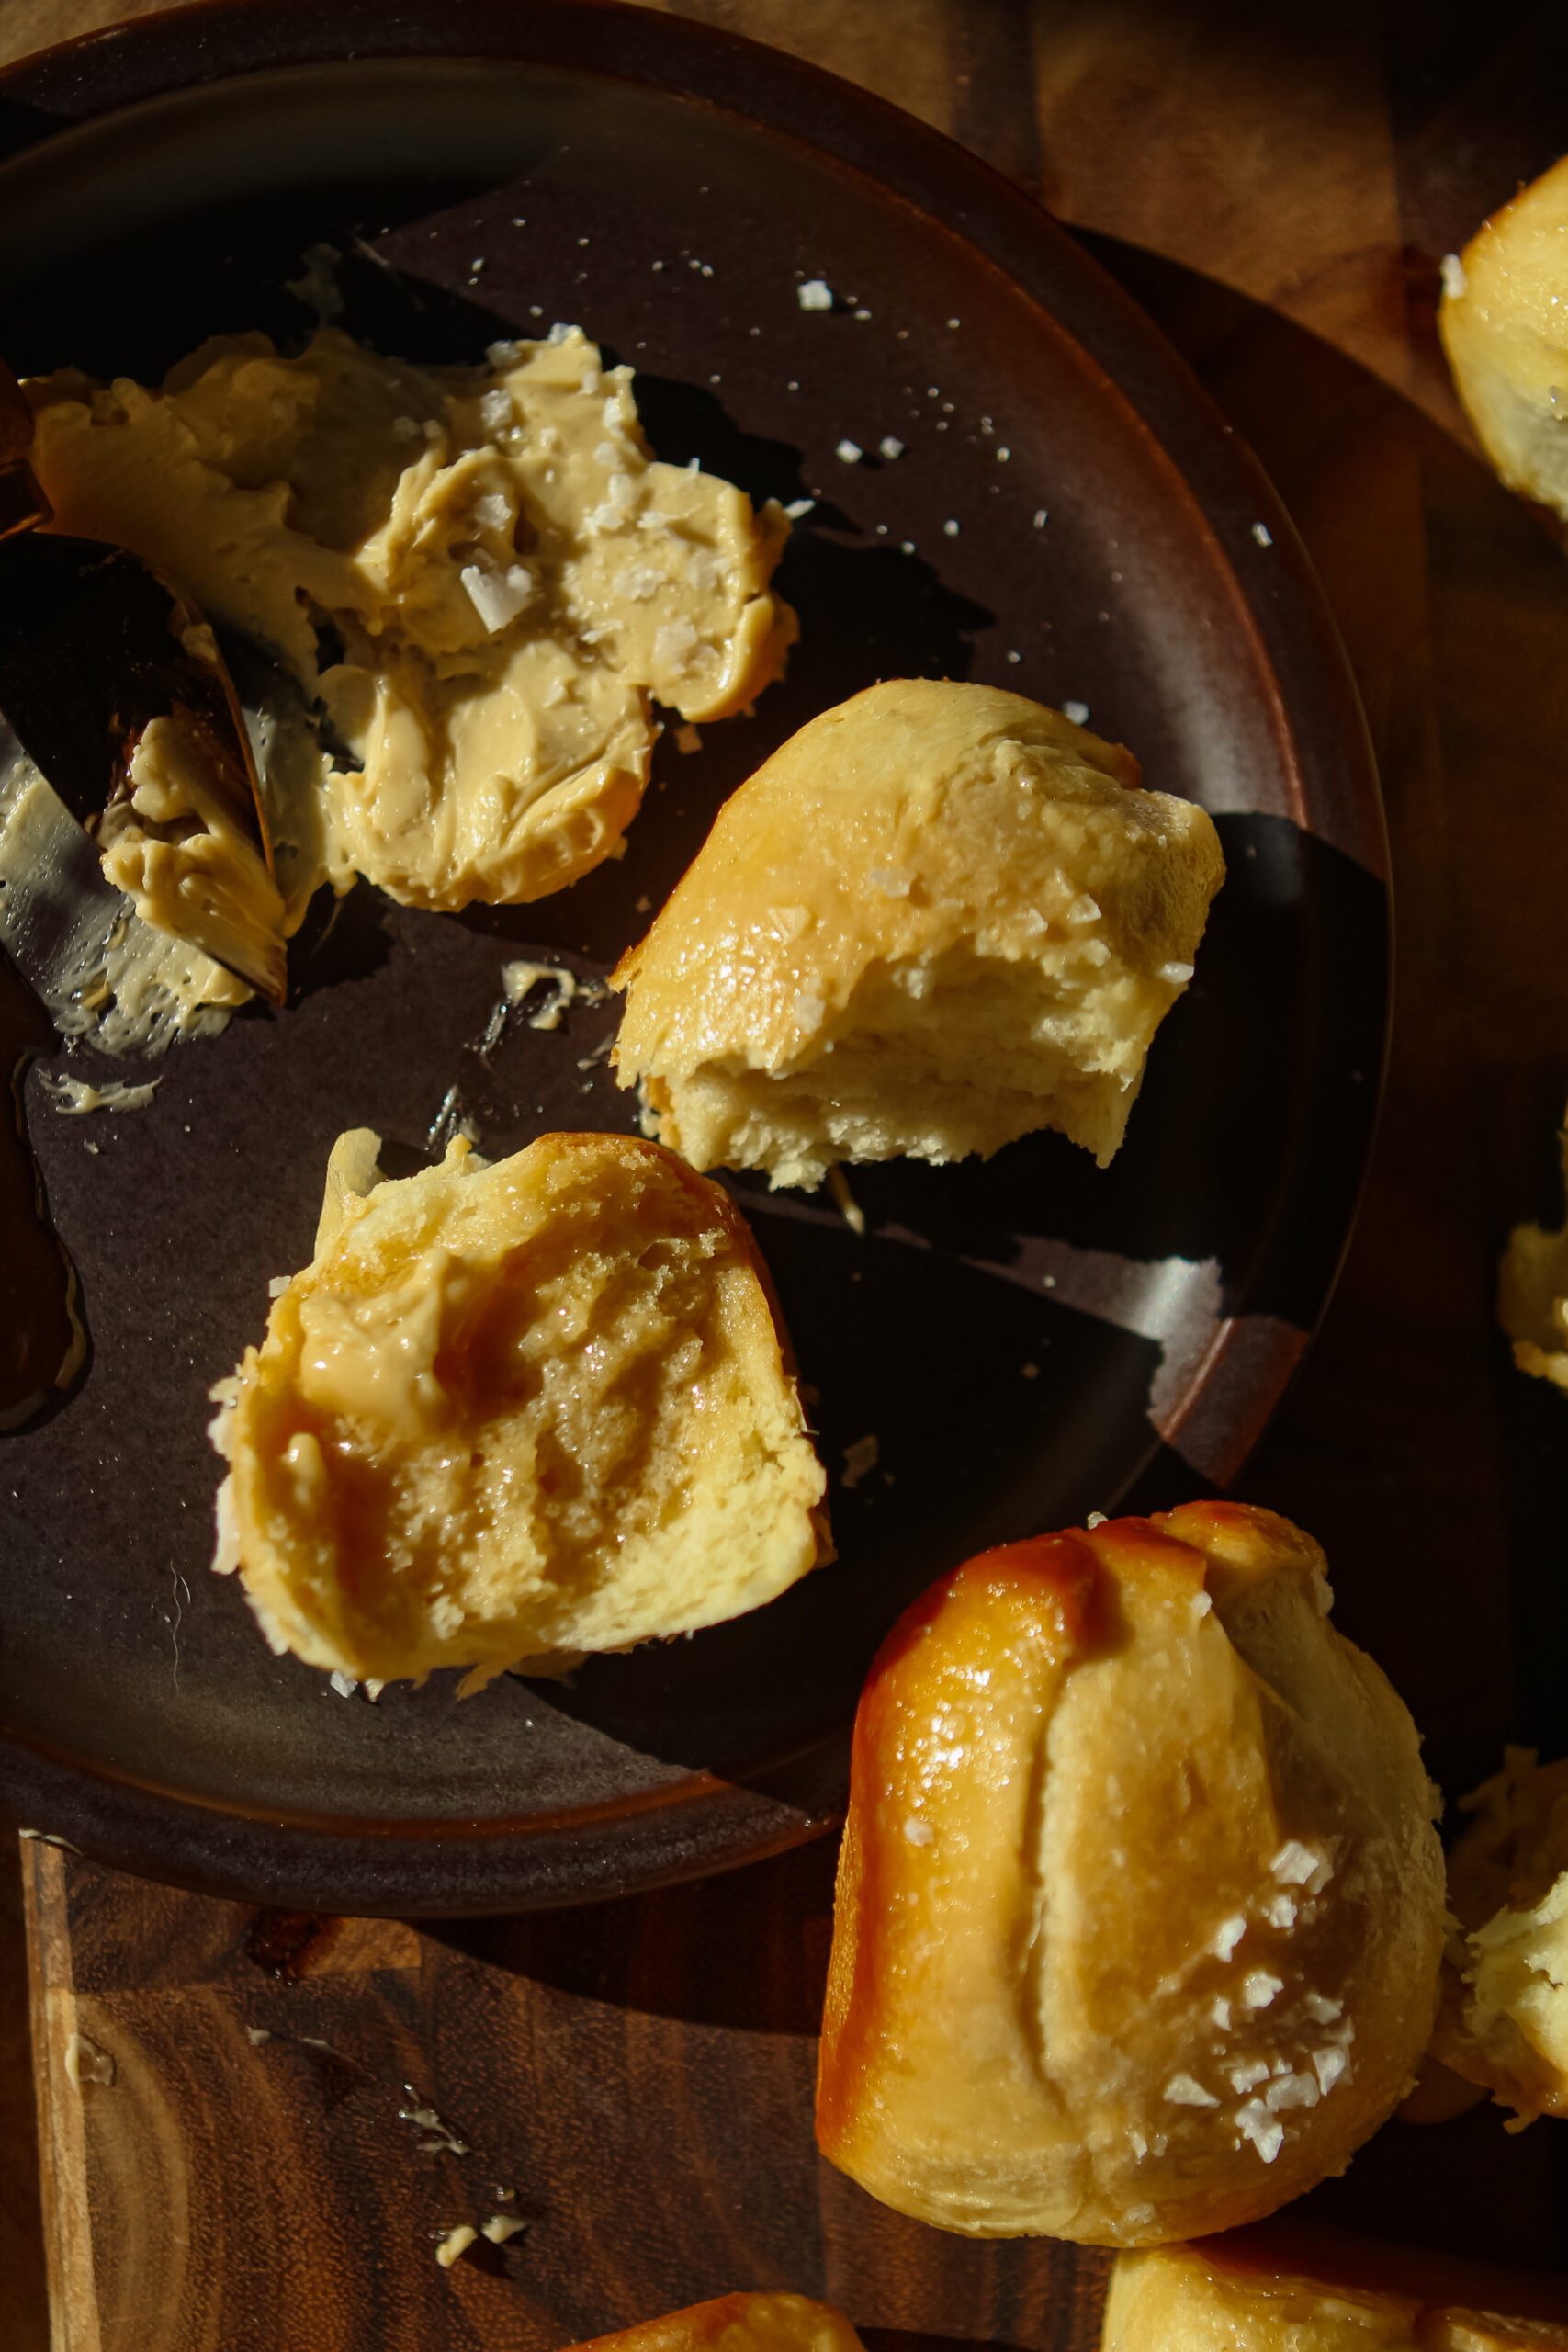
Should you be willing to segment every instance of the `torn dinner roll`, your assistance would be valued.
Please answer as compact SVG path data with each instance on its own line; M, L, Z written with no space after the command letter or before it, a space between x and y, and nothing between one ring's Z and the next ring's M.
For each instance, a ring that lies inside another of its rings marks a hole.
M1224 861L1211 818L1194 804L1142 788L1133 756L1024 697L980 685L906 679L872 687L801 728L724 806L700 853L643 941L624 957L614 980L627 997L614 1058L621 1085L642 1087L650 1130L695 1166L764 1169L775 1184L815 1184L833 1164L908 1155L939 1162L983 1154L1039 1127L1056 1127L1107 1163L1120 1146L1155 1031L1188 983Z
M796 2294L779 2292L735 2293L703 2302L595 2339L574 2348L574 2352L863 2352L860 2337L848 2321L831 2306Z
M1443 1935L1443 1864L1415 1724L1378 1668L1331 1627L1323 1555L1310 1537L1271 1513L1215 1501L1010 1545L970 1561L914 1604L874 1663L857 1716L818 2079L817 2132L823 2153L886 2204L974 2236L1045 2233L1095 2245L1149 2245L1260 2217L1334 2172L1390 2113L1413 2075L1431 2029Z
M1498 1268L1497 1317L1511 1342L1515 1362L1520 1370L1568 1390L1568 1223L1555 1230L1529 1221L1513 1229ZM1562 1151L1568 1160L1568 1137L1562 1137Z
M1529 2347L1568 2346L1568 2305L1558 2291L1559 2319L1503 2316L1518 2303L1529 2313L1551 2295L1551 2281L1487 2272L1467 2276L1438 2256L1293 2232L1280 2244L1265 2231L1120 2256L1111 2275L1100 2352L1529 2352Z
M747 1225L726 1193L653 1143L621 1136L554 1134L491 1166L457 1139L439 1166L400 1182L380 1181L375 1135L359 1129L333 1148L314 1256L273 1302L265 1340L220 1389L213 1440L230 1465L219 1497L219 1568L237 1568L272 1646L357 1679L387 1680L454 1666L491 1672L559 1652L597 1652L689 1632L761 1606L830 1555L822 1504L826 1477L808 1436L769 1279Z
M1531 1749L1509 1748L1502 1770L1461 1804L1472 1818L1449 1855L1449 1892L1453 1918L1443 1974L1443 1996L1431 2052L1439 2064L1516 2111L1513 2130L1542 2114L1568 2116L1568 1758L1542 1767Z
M1568 516L1568 163L1565 157L1523 189L1484 222L1460 256L1446 262L1438 326L1459 394L1486 455L1506 485Z

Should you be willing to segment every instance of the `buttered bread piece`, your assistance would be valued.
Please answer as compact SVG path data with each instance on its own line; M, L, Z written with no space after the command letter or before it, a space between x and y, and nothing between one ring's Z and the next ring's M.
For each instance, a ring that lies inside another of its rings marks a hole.
M816 2128L824 2154L889 2206L978 2237L1042 2233L1105 2245L1155 2244L1263 2216L1344 2165L1407 2087L1431 2029L1444 1929L1443 1865L1415 1725L1378 1668L1331 1627L1322 1552L1305 1534L1270 1513L1214 1502L1010 1545L974 1559L915 1603L875 1660L857 1715L819 2070Z
M848 2321L832 2307L794 2293L732 2293L588 2341L573 2352L862 2352L861 2339Z
M1502 1770L1461 1804L1472 1819L1449 1856L1450 1901L1454 1919L1444 1971L1443 1998L1432 2051L1438 2063L1528 2121L1542 2114L1568 2117L1568 1758L1542 1767L1529 1749L1509 1749Z
M627 998L615 1055L620 1084L642 1086L650 1130L695 1165L765 1169L775 1184L814 1184L832 1164L907 1155L939 1162L986 1153L1037 1127L1057 1127L1107 1163L1120 1146L1155 1030L1188 983L1223 861L1212 820L1197 806L1140 788L1136 761L1047 708L987 686L914 680L876 685L806 725L726 802L701 852L644 939L614 976Z
M1548 2279L1484 2275L1461 2279L1440 2257L1342 2241L1314 2242L1299 2232L1276 2246L1265 2233L1247 2233L1212 2242L1120 2256L1111 2275L1100 2352L1531 2352L1532 2347L1568 2346L1565 2318L1504 2316L1517 2299L1529 2312L1548 2299L1568 2310Z
M385 358L325 328L293 359L258 334L210 340L152 390L123 378L105 386L69 370L27 386L35 414L34 464L62 530L111 540L164 566L190 589L210 619L240 628L274 653L317 719L308 757L263 778L292 924L323 876L341 888L360 874L404 902L435 908L531 900L568 885L616 849L647 783L655 698L689 719L712 720L745 707L778 673L796 628L768 585L789 525L726 481L652 459L639 427L628 368L609 368L580 330L492 347L487 366L435 370Z
M1445 288L1438 322L1457 389L1484 451L1506 485L1568 516L1568 165L1566 157L1521 191L1483 224L1458 258L1445 264Z
M356 1679L386 1680L450 1666L493 1671L555 1653L615 1649L708 1625L766 1603L829 1554L822 1509L826 1476L813 1452L762 1265L745 1223L725 1193L650 1142L611 1135L550 1135L492 1166L455 1140L441 1166L400 1182L379 1181L375 1136L356 1130L334 1147L314 1257L273 1302L265 1340L219 1389L214 1441L230 1465L219 1497L219 1568L237 1569L273 1647Z

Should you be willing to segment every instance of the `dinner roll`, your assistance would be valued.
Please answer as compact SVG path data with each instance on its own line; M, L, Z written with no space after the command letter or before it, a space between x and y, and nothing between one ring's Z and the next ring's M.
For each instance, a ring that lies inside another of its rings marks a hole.
M1513 1229L1499 1267L1497 1317L1511 1343L1517 1368L1568 1390L1568 1223L1555 1230L1529 1221Z
M1489 2273L1464 2281L1439 2257L1325 2238L1315 2244L1301 2233L1277 2246L1262 2233L1119 2256L1111 2277L1100 2352L1528 2352L1530 2346L1568 2346L1568 2325L1548 2318L1500 2316L1493 2300L1516 2297L1530 2310L1549 2298L1551 2282ZM1452 2299L1468 2286L1485 2297L1486 2308L1473 2308Z
M1212 820L1194 804L1142 789L1133 756L1026 698L980 685L906 679L872 687L799 729L724 806L700 853L643 941L625 956L614 978L627 997L615 1054L620 1084L642 1086L649 1129L694 1165L765 1169L775 1184L815 1184L833 1163L908 1155L939 1162L994 1150L1036 1127L1057 1127L1107 1163L1120 1146L1156 1028L1186 986L1224 863Z
M850 2323L831 2306L793 2293L736 2293L706 2301L591 2341L573 2352L862 2352L861 2340Z
M906 2213L977 2236L1043 2233L1091 2244L1149 2245L1260 2217L1337 2171L1395 2106L1426 2045L1436 2005L1444 1913L1442 1861L1415 1725L1379 1668L1330 1626L1323 1554L1310 1538L1272 1513L1213 1501L1009 1545L974 1559L931 1590L897 1625L874 1666L857 1716L818 2078L817 2132L823 2153L874 2195Z
M237 1569L273 1647L356 1679L385 1680L453 1665L491 1672L552 1653L615 1649L727 1620L773 1599L829 1554L821 1506L826 1476L811 1448L766 1272L746 1224L726 1194L654 1144L616 1135L551 1134L492 1166L455 1140L440 1166L400 1182L378 1182L377 1136L362 1129L334 1147L314 1257L273 1302L264 1342L219 1389L214 1441L231 1465L220 1493L218 1568Z
M1458 259L1446 262L1438 324L1459 393L1484 451L1506 484L1568 516L1568 163L1565 157L1488 219Z
M1568 1758L1540 1767L1532 1750L1509 1748L1502 1770L1461 1804L1472 1818L1449 1856L1449 1892L1455 1925L1449 1940L1433 2054L1439 2064L1517 2111L1516 2130L1542 2113L1568 2117Z

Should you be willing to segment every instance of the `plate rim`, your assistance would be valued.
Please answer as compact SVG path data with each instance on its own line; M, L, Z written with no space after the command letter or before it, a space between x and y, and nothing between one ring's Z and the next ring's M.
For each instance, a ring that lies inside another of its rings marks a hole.
M1292 523L1258 459L1152 321L1044 207L971 150L874 93L800 58L726 28L619 0L468 0L460 15L415 0L387 21L378 0L197 0L57 43L0 69L0 97L41 110L42 120L0 140L0 163L35 153L55 137L150 101L292 68L421 58L493 60L656 89L790 138L957 233L1094 361L1190 493L1195 519L1217 544L1280 702L1280 738L1295 758L1296 819L1328 817L1328 837L1380 885L1389 922L1376 1001L1319 983L1316 1002L1337 1044L1354 1038L1368 1076L1359 1128L1348 1136L1341 1109L1327 1186L1309 1148L1289 1159L1283 1195L1252 1272L1259 1282L1287 1232L1314 1303L1304 1345L1280 1338L1247 1364L1252 1403L1236 1471L1272 1419L1329 1306L1359 1212L1381 1111L1392 1015L1393 931L1385 815L1366 719L1337 626ZM17 1818L100 1862L211 1895L324 1912L442 1917L543 1908L626 1895L762 1859L832 1828L840 1817L849 1726L740 1781L692 1771L635 1802L498 1824L276 1820L109 1775L0 1724L6 1795ZM1259 524L1273 541L1267 596L1250 589L1241 568ZM1189 1381L1182 1411L1197 1404L1224 1353L1225 1328Z

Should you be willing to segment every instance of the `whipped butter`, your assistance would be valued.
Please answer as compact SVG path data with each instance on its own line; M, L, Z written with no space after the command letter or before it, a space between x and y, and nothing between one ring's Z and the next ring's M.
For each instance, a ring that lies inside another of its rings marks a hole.
M434 371L377 356L329 327L289 359L260 334L216 338L179 364L158 389L65 371L28 385L36 422L35 463L62 529L125 545L175 574L213 621L243 631L269 652L303 698L314 730L314 757L262 770L288 931L322 879L342 890L362 875L403 902L436 908L532 900L570 883L618 849L647 783L656 701L692 722L739 711L778 673L796 629L793 613L768 587L789 526L771 501L760 513L735 485L653 459L640 433L628 368L609 368L580 329L492 347L484 366ZM128 817L112 849L132 896L158 919L150 863Z

